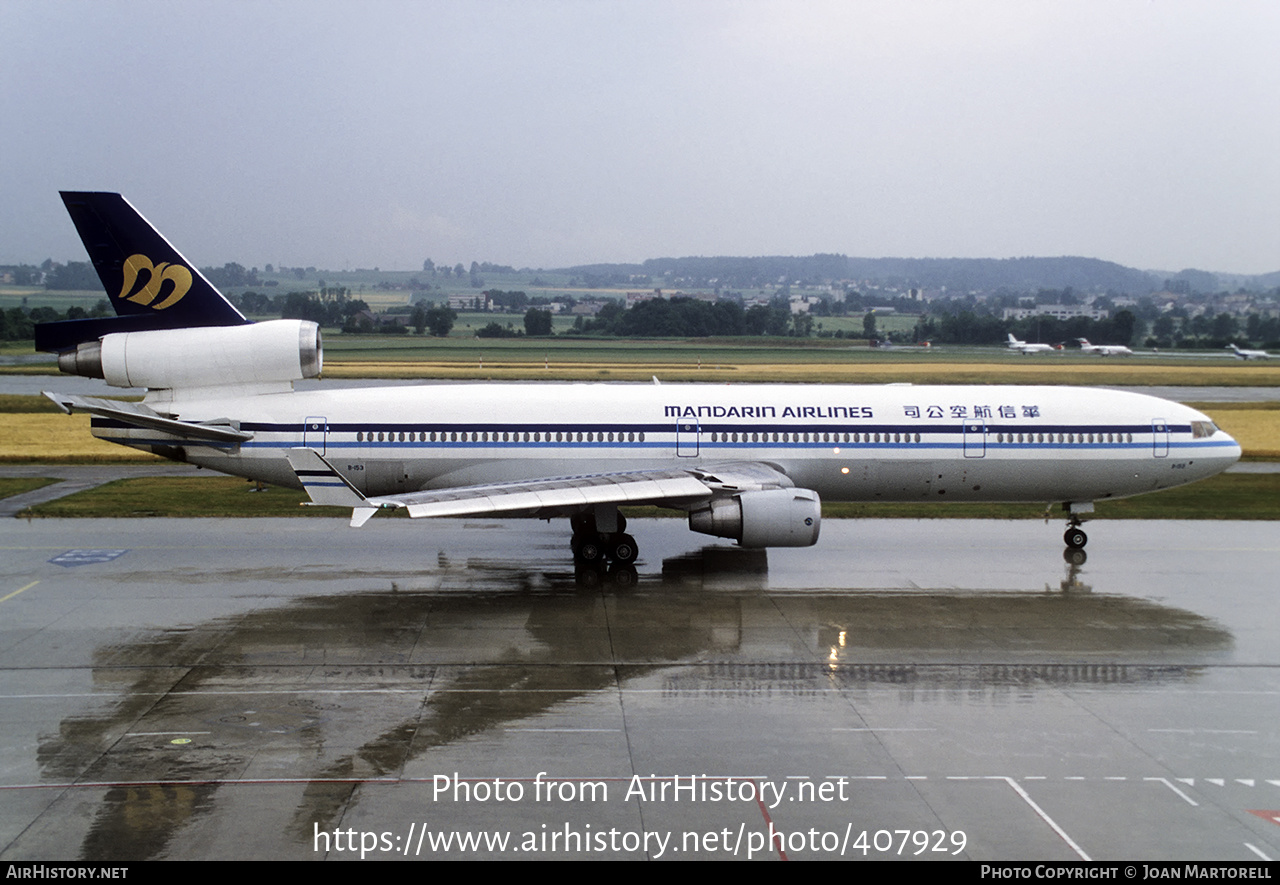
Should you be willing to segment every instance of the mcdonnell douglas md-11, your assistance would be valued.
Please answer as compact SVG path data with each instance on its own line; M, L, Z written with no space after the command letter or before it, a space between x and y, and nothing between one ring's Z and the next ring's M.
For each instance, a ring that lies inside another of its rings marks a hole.
M744 547L809 546L819 539L822 501L1036 502L1062 505L1068 521L1065 543L1078 551L1088 540L1079 525L1095 502L1170 488L1217 474L1240 458L1241 447L1202 412L1140 393L1070 387L744 384L452 384L296 391L292 382L320 375L323 349L317 324L296 319L250 323L118 193L63 192L63 199L118 316L40 324L37 347L57 353L62 371L103 379L111 386L148 388L140 404L87 396L47 394L66 411L90 412L95 437L225 473L306 490L314 504L349 507L356 527L380 510L402 508L412 517L491 515L570 519L573 555L579 563L631 563L639 553L618 506L655 505L685 512L692 531L732 539Z

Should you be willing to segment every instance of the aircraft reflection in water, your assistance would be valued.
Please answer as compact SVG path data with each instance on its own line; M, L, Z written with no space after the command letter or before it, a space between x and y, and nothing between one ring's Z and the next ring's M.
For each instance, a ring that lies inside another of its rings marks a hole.
M162 858L178 852L183 829L227 810L219 804L219 780L261 776L265 764L297 784L282 807L281 837L308 846L314 828L333 829L365 779L403 777L410 763L455 764L459 751L482 755L515 739L511 731L588 704L628 686L659 684L663 699L757 696L790 706L840 691L892 687L909 703L1031 701L1043 689L1189 683L1232 648L1232 634L1210 618L1146 599L1073 593L1044 590L1008 591L932 589L794 592L769 590L767 553L711 548L664 561L661 576L607 595L580 590L571 573L473 559L412 573L299 568L273 578L276 582L332 581L326 594L297 597L279 608L249 611L98 648L93 681L115 703L65 720L38 744L39 765L46 781L108 783L78 855L97 860ZM173 732L198 733L180 753L164 749L166 740L130 736ZM171 572L130 572L130 582L172 584ZM1067 582L1079 590L1080 567L1068 565ZM334 593L351 581L368 589ZM777 636L796 637L782 653ZM174 694L174 667L185 672Z

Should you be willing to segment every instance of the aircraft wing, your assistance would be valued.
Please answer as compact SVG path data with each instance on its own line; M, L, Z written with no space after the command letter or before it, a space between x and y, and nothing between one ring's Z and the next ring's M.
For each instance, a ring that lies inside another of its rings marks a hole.
M286 453L291 466L315 505L352 507L352 526L361 526L379 509L406 508L411 518L510 513L568 513L592 504L681 504L705 500L715 495L753 489L790 487L793 483L782 473L767 465L748 462L723 464L714 469L688 469L633 471L557 477L366 497L320 454L309 448L293 448Z
M230 422L194 423L164 417L141 403L83 396L54 394L45 390L45 395L68 414L77 410L101 417L116 420L133 427L165 432L201 444L217 448L232 448L253 438L253 434L235 429Z

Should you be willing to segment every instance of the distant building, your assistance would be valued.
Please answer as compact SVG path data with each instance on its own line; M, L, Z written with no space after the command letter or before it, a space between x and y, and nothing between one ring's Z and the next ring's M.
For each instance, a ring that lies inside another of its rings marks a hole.
M472 295L450 295L448 301L448 306L454 310L469 311L490 311L492 307L492 302L489 296L483 293Z
M625 307L629 308L641 302L663 297L660 289L646 292L627 292L625 298Z
M1107 319L1110 314L1110 310L1081 305L1044 304L1032 307L1003 308L1002 318L1006 320L1017 320L1040 316L1048 316L1062 320L1080 317L1085 317L1095 320Z
M364 320L370 325L376 328L383 326L404 326L408 324L408 317L400 314L380 314L367 310L363 310L358 312L354 315L357 321Z

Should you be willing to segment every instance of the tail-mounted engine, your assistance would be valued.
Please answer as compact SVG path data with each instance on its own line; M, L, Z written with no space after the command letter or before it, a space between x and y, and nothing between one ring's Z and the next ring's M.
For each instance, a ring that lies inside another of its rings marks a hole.
M689 528L696 532L735 539L741 546L751 548L812 546L818 539L821 521L821 504L817 493L808 489L783 488L746 492L733 497L713 499L707 508L689 512Z
M245 325L112 333L59 355L59 367L62 372L103 379L111 386L162 389L249 385L286 382L319 376L322 366L322 346L319 325L303 320L277 320Z

